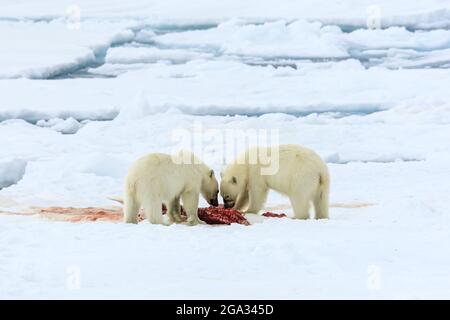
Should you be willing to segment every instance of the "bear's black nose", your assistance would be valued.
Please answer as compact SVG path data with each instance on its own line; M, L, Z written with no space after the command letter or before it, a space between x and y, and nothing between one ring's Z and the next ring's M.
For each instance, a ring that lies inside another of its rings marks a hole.
M234 206L234 202L232 201L224 201L224 208L233 208Z
M219 205L217 196L216 198L210 199L209 204L216 207Z

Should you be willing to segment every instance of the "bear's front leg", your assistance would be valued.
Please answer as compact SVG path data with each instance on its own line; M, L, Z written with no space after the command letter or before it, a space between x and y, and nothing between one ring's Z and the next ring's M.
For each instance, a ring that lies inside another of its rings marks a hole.
M248 207L245 211L244 213L252 213L257 214L263 207L265 203L267 196L268 192L268 188L263 186L256 186L252 185L254 186L249 186L248 194L249 196L249 203Z
M238 195L234 208L235 209L242 212L248 207L249 201L249 195L247 190L245 190L242 194Z
M199 193L190 191L188 192L184 192L181 196L182 202L187 215L187 221L189 225L195 225L201 223L201 222L198 216L198 211Z

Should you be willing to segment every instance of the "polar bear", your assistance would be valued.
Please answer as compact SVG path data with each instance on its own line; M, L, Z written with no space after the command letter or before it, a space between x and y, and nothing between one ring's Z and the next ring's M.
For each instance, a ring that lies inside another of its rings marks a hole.
M245 213L258 213L265 204L269 188L289 197L294 213L294 217L298 219L308 219L310 202L313 202L315 209L315 219L328 218L328 209L329 187L330 180L327 166L321 158L312 150L296 145L282 145L269 148L251 148L239 156L230 164L224 170L221 174L220 192L226 208L232 207ZM278 168L273 172L264 172L269 166L269 161L271 167L275 162Z
M200 193L210 205L218 206L218 184L213 171L189 151L181 151L173 155L158 153L149 154L135 161L129 170L125 181L124 204L124 220L128 223L137 223L137 217L140 207L144 208L145 216L153 224L163 224L163 220L161 207L162 203L167 204L167 212L170 222L180 222L180 198L188 217L188 223L194 225L200 222L197 213Z

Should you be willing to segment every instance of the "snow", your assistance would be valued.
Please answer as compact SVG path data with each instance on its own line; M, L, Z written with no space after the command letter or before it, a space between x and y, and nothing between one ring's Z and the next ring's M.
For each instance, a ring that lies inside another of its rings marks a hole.
M449 266L450 220L448 209L450 110L450 30L450 3L445 0L413 1L378 1L381 29L368 29L366 25L373 1L245 1L195 1L188 5L177 0L133 0L126 3L108 0L78 0L75 7L67 0L14 1L3 0L0 9L0 211L19 212L33 206L98 207L115 205L108 197L122 194L126 171L136 158L150 152L170 152L188 146L219 174L227 159L251 144L252 134L259 134L259 143L297 143L316 150L329 165L331 176L331 218L327 221L280 219L249 215L250 226L157 226L145 221L137 225L108 222L63 223L36 216L0 215L0 298L128 298L177 299L372 298L450 298ZM288 199L272 191L266 207L286 207ZM80 12L80 22L66 14ZM290 208L273 210L292 215Z
M447 84L450 79L449 69L404 69L392 70L376 67L367 69L357 60L351 59L334 63L314 63L302 64L297 70L289 67L254 66L234 61L196 60L181 64L154 63L145 65L140 69L122 73L116 78L97 78L86 80L82 78L66 79L57 81L20 79L16 81L0 80L3 102L0 106L0 119L22 118L32 122L44 119L73 117L78 120L110 120L119 114L131 117L162 112L172 108L185 113L200 115L229 115L238 114L259 115L269 112L279 112L297 115L303 115L315 112L368 113L398 107L407 101L409 105L419 106L440 105L448 106L450 95ZM114 70L105 66L102 72ZM205 86L209 86L208 94L205 94ZM17 94L26 90L27 95ZM403 86L396 86L400 81Z
M57 119L43 120L39 120L36 124L37 126L50 128L58 132L60 132L64 134L73 134L75 133L81 128L82 124L75 119L71 117L67 119Z
M307 19L325 22L329 24L343 25L355 27L366 26L368 17L379 12L382 27L397 25L419 28L444 28L450 24L450 5L447 0L436 0L418 1L398 0L394 1L382 0L377 1L369 0L349 0L330 3L326 0L293 1L289 0L276 1L272 0L249 0L244 3L239 0L226 0L219 3L208 0L200 0L184 5L178 0L133 0L127 3L117 0L79 0L75 2L79 8L83 17L88 18L114 19L129 18L149 20L156 24L194 24L216 23L235 18L242 18L254 21L260 21L286 19ZM33 3L10 0L2 1L1 17L11 19L49 19L66 15L67 8L75 4L72 0L40 0L38 6Z
M389 50L386 60L381 64L388 68L424 68L429 67L442 66L448 68L450 65L450 49L443 49L441 50L435 50L431 52L419 52L407 50Z
M198 53L189 50L169 49L163 50L153 47L149 48L137 47L123 47L119 48L113 48L108 50L106 57L106 63L114 64L141 63L149 63L161 61L170 61L180 63L198 59L207 59L212 57L212 54Z
M111 45L125 41L129 38L134 36L133 32L125 28L126 23L108 23L88 22L78 29L71 29L64 20L32 23L27 21L20 22L0 21L0 42L4 44L0 53L0 78L16 78L20 77L35 78L46 78L53 77L65 72L69 72L79 67L97 63L103 52Z
M310 57L347 57L347 53L339 47L339 39L336 37L342 32L338 27L324 26L319 22L309 23L303 20L288 24L284 21L279 21L258 25L252 24L244 26L242 21L231 21L220 24L217 28L205 30L199 30L167 34L155 37L154 38L155 43L167 45L211 47L215 50L219 50L227 54L260 56L267 57L287 57L297 56L309 58Z
M302 20L292 22L280 21L258 24L247 24L239 20L233 20L218 25L218 27L205 30L197 30L166 34L153 37L155 43L168 46L195 47L209 47L213 50L220 51L226 54L235 55L245 55L265 57L290 57L313 58L343 58L350 57L353 50L383 49L387 48L412 49L423 51L450 47L450 30L438 30L410 32L404 27L393 27L377 30L359 29L348 33L335 26L324 25L319 22L309 22Z
M6 160L2 159L0 162L0 189L8 187L18 182L22 178L25 173L25 170L27 162L20 159L16 159Z

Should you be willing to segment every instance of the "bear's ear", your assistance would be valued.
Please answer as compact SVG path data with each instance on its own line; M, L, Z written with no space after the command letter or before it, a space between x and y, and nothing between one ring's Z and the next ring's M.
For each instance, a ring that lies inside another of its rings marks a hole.
M212 178L214 175L214 171L211 169L209 173L209 177Z
M237 179L234 175L231 179L231 183L234 184L238 183L237 182Z

